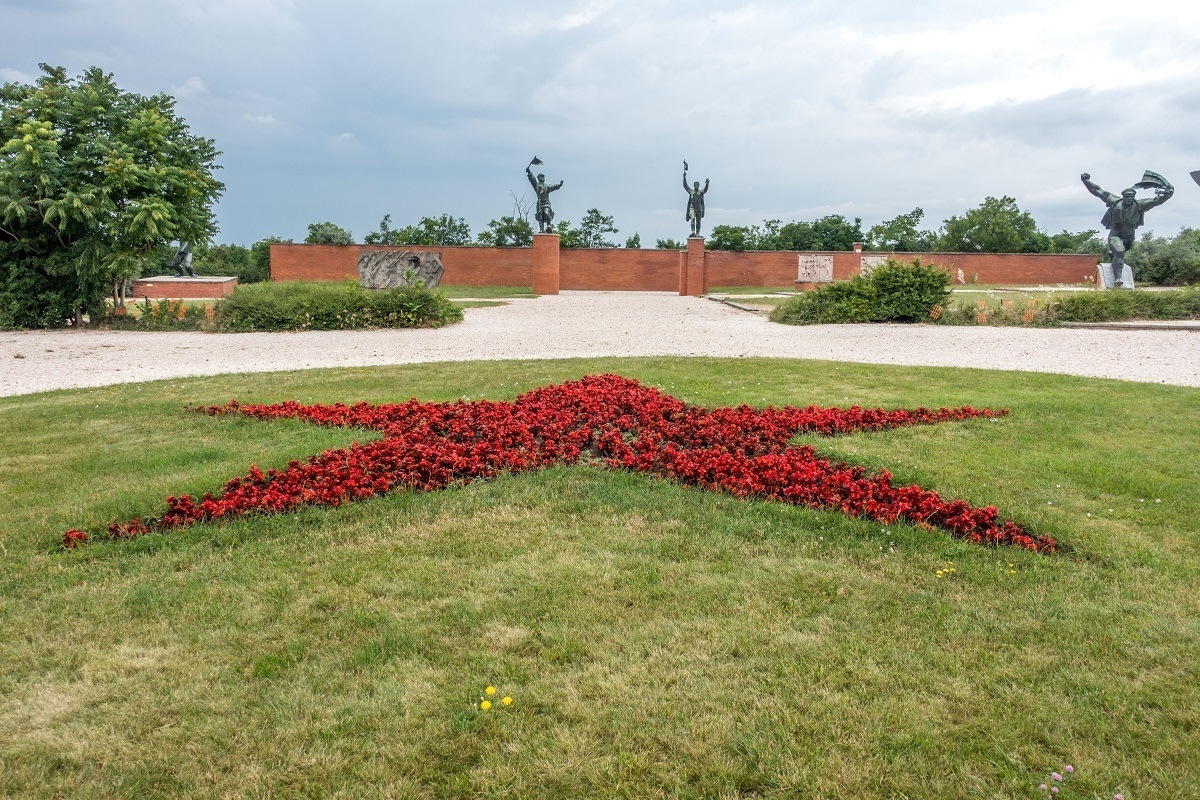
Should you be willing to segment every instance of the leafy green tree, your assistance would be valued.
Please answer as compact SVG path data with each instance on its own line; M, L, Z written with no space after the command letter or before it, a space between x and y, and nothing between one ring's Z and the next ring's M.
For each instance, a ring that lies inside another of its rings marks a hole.
M528 247L532 246L534 231L528 220L518 216L503 216L498 220L492 219L488 224L489 230L480 233L477 238L478 244L486 246L507 246Z
M1064 230L1057 234L1050 236L1050 247L1048 252L1055 253L1085 254L1103 256L1107 254L1107 242L1099 236L1099 232L1095 230L1089 230L1074 233Z
M849 251L853 249L853 243L862 242L864 238L861 226L862 218L855 218L852 223L841 215L829 215L815 221L812 225L813 239L811 249L829 251Z
M40 273L34 282L71 308L77 324L86 310L97 318L109 292L118 304L124 303L124 285L170 240L206 243L217 230L211 207L225 187L213 175L218 154L213 141L193 135L185 121L175 113L174 99L164 93L148 97L120 90L112 76L93 66L76 79L68 77L64 68L41 64L42 75L31 85L8 83L0 87L0 240L11 245L0 281L0 292L25 280L24 271ZM61 324L62 320L45 318L46 324Z
M587 211L579 227L578 246L588 248L610 248L617 247L617 243L606 238L606 234L615 234L619 232L615 226L613 217L604 215L595 207Z
M201 245L195 249L193 267L197 274L211 276L239 276L248 270L250 262L250 250L240 245L234 244Z
M608 240L606 234L614 234L619 232L614 225L613 217L604 215L598 209L594 208L588 210L578 228L573 228L568 220L561 220L555 227L555 231L560 237L560 246L564 248L613 248L618 246L615 242Z
M712 230L706 242L706 249L712 250L735 251L743 251L754 248L753 246L757 238L751 228L746 226L716 225Z
M265 281L270 279L270 244L286 242L278 237L269 237L254 244L249 248L235 244L225 244L198 248L195 252L194 268L199 275L236 276L240 285ZM174 252L168 252L165 257L159 260L164 272Z
M305 240L307 244L344 245L354 244L352 233L332 222L325 222L313 223L308 225L308 234Z
M559 221L554 225L553 232L560 237L560 247L565 248L580 248L584 246L580 241L581 231L571 227L570 221L565 219Z
M625 249L641 249L641 243L640 236L637 232L632 236L627 238L625 245Z
M1200 230L1184 227L1175 238L1156 237L1149 233L1144 234L1130 251L1127 259L1133 268L1136 281L1160 285L1179 285L1200 283Z
M378 231L369 232L364 238L364 243L375 245L386 245L399 244L392 239L396 233L391 227L391 214L385 214L380 223Z
M365 237L365 243L370 244L434 246L466 246L472 244L472 237L469 225L464 219L445 214L435 217L424 217L415 225L410 225L400 229L391 229L390 224L391 219L390 214L384 216L378 232L373 232Z
M871 227L867 232L864 241L865 248L871 250L895 252L927 252L935 246L938 236L932 231L919 229L919 225L924 216L923 208L917 207L910 212L902 214Z
M967 211L962 217L952 216L946 220L936 248L940 252L1040 253L1047 252L1050 247L1050 237L1040 230L1031 215L1020 210L1014 198L1006 196L998 198L988 196L979 207Z
M852 224L841 215L830 215L812 222L793 221L785 224L779 219L765 220L761 226L714 226L706 244L707 249L740 251L751 250L771 251L782 250L851 250L854 242L862 241L861 219L856 218Z
M660 238L656 240L655 249L664 249L681 250L686 249L686 244L670 238L664 239Z
M777 219L764 222L765 232L771 236L771 242L760 242L756 249L785 250L806 250L819 249L814 246L816 238L812 223L800 221L795 221L784 224L776 224L773 228L772 223L778 223Z
M250 249L250 255L251 271L245 282L254 282L269 281L271 277L270 244L291 243L292 240L275 237L268 237L253 244ZM242 282L240 276L238 282Z

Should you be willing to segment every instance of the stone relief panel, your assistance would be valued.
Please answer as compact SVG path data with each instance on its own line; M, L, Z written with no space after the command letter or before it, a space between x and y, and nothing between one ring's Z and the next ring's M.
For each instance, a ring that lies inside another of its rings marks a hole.
M832 282L834 258L832 255L815 255L801 253L798 258L798 282L804 282L819 283Z
M860 274L865 277L869 275L876 267L885 265L888 258L886 255L863 255L861 258Z

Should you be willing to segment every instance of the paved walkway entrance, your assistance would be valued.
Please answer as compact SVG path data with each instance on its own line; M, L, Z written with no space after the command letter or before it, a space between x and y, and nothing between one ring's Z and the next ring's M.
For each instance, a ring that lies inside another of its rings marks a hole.
M776 357L906 365L925 365L1035 371L1200 387L1200 333L1168 330L1100 330L900 325L783 326L712 301L663 293L621 292L565 292L557 296L511 301L505 306L467 310L464 323L439 330L225 334L70 331L0 333L0 396L167 378L229 373L446 361L621 356L665 356Z

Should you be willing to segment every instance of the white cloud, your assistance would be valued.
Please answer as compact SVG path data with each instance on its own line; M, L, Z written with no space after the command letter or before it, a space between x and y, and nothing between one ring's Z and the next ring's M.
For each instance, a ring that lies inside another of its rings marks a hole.
M203 80L195 75L185 80L182 84L171 87L171 94L177 98L187 98L196 96L209 94L209 89Z
M245 121L258 125L265 126L274 126L283 124L271 114L252 114L247 112L243 114L241 118Z
M33 84L35 80L34 76L28 74L11 68L0 68L0 83L10 83Z

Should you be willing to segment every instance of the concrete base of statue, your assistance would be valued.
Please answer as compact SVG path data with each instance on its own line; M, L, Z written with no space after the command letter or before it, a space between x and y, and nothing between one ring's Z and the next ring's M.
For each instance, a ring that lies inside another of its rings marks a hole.
M680 270L680 285L679 294L685 296L703 296L707 291L706 263L707 259L704 236L693 235L688 237L686 250L681 251Z
M237 278L232 276L158 276L133 280L131 298L165 299L204 299L225 297L232 294L237 285Z
M1129 263L1124 264L1120 276L1115 276L1112 263L1100 263L1097 267L1097 287L1103 289L1134 289L1133 271Z
M538 295L559 295L560 283L560 238L557 234L547 233L539 233L533 235L533 292Z

